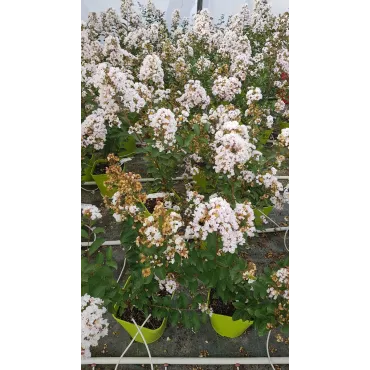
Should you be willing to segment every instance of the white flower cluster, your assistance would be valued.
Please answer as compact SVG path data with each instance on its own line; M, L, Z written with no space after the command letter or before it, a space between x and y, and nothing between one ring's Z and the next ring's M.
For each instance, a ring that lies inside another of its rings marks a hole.
M140 69L139 75L139 79L146 82L153 81L153 83L159 87L163 87L164 83L163 79L164 77L164 73L162 67L162 62L158 56L154 54L150 55L147 55L144 59Z
M240 94L241 90L241 82L235 77L229 77L218 76L216 80L214 82L212 89L212 93L220 99L223 100L230 101L234 99L235 95Z
M202 86L200 80L189 80L185 86L185 90L183 95L176 100L188 110L194 107L199 106L203 109L207 107L210 102L210 98L207 94L205 89Z
M282 146L289 147L289 128L284 128L278 136L277 139L278 140L280 145Z
M108 321L103 318L103 314L107 311L105 307L102 306L104 302L99 298L90 297L87 293L81 297L81 346L82 354L83 358L91 357L90 348L98 345L98 340L108 334Z
M110 126L116 125L120 127L121 123L117 116L121 109L121 104L132 112L138 112L146 105L146 101L139 94L136 90L131 76L127 73L116 67L110 67L105 63L98 64L98 66L95 74L91 78L94 85L99 91L99 104L105 113L105 119L108 120Z
M114 67L123 67L125 64L125 60L129 61L136 58L135 56L125 50L121 48L119 38L113 35L109 35L105 40L102 52L107 61Z
M275 175L276 175L277 171L274 167L271 167L271 170L262 176L257 176L256 179L257 183L264 186L266 189L270 189L272 193L270 200L274 206L278 209L282 209L285 202L283 195L284 188L282 184Z
M215 127L217 131L220 127L226 122L231 121L240 121L241 117L241 111L238 109L233 105L229 104L230 105L219 105L216 109L212 108L209 113L208 117L211 122L215 123Z
M102 218L99 208L91 204L82 204L81 207L82 211L82 215L92 220L96 220Z
M243 165L254 155L255 146L249 142L248 126L241 125L236 121L230 121L224 123L215 135L215 140L212 144L216 154L214 160L215 160L215 164L214 168L217 173L226 173L229 178L235 175L235 165L240 167Z
M262 33L266 27L271 21L272 17L271 6L267 1L263 0L256 0L254 6L253 12L251 18L251 28L252 32L257 33Z
M196 39L207 41L209 40L211 36L214 31L214 27L212 22L212 18L210 13L208 9L203 9L198 13L194 15L194 18L192 32Z
M241 222L242 214L240 207L238 207L238 214L233 210L228 202L223 197L217 197L215 193L207 202L203 202L196 205L193 211L192 221L188 225L185 232L185 238L192 238L206 240L208 235L209 234L215 232L221 236L223 246L221 251L225 252L234 253L238 245L242 245L246 243L242 232L239 227L239 223ZM188 198L191 199L196 194L192 193L188 193ZM194 197L195 201L199 201L198 197ZM249 213L246 218L250 218Z
M211 317L213 313L213 309L207 305L209 304L207 303L200 303L198 304L199 310L203 313L205 313Z
M230 67L230 73L235 77L243 81L246 79L249 66L253 63L250 60L250 56L244 53L237 55L234 59Z
M251 87L247 92L246 96L248 105L252 104L252 102L261 100L262 98L261 88L255 87L257 88Z
M236 204L234 211L239 224L240 230L245 233L250 237L253 237L256 230L254 223L255 216L250 202L246 202L241 204L239 203Z
M133 217L137 215L140 210L139 209L136 205L123 205L125 206L118 205L119 209L124 212L119 213L115 212L113 215L114 219L119 223L125 220L127 216L129 216ZM115 206L120 203L121 203L121 198L122 196L124 200L125 195L118 191L113 194L112 199L112 204Z
M274 282L276 286L275 288L270 286L267 290L268 295L269 293L269 298L277 300L276 299L281 295L284 299L289 300L289 268L280 268L279 270L274 273L271 277Z
M155 276L156 280L158 280L160 290L165 290L170 294L172 295L178 287L178 284L175 279L173 274L168 274L165 278L164 280L160 280L157 276Z
M203 56L201 56L197 61L195 65L196 68L198 73L200 74L205 72L211 67L212 63L209 59Z
M280 100L277 100L274 107L275 107L275 111L279 113L283 112L285 108L285 104L283 100L282 99L278 99Z
M149 120L148 126L154 129L154 136L156 139L155 146L161 151L165 150L165 146L171 146L175 144L176 140L175 136L177 129L177 122L174 113L170 110L165 108L161 108L156 112L154 112L148 116Z
M104 149L104 144L106 139L107 131L106 127L104 123L105 122L104 117L104 111L99 108L88 116L84 121L81 126L81 146L84 147L93 146L97 150Z
M276 277L277 277L279 282L283 284L288 284L289 282L289 270L286 268L280 268L276 273Z
M217 48L216 52L222 55L227 55L233 60L237 55L244 54L251 55L251 48L249 40L246 35L241 35L232 30L226 28L224 32L219 29L217 33L212 40Z
M197 165L198 164L202 161L202 158L198 155L195 153L193 153L185 158L184 163L185 161L185 170L184 175L193 176L199 173L199 168L193 163L194 161Z
M179 57L175 62L171 64L171 66L177 79L184 79L187 74L189 70L189 69L188 65L183 57Z
M274 119L273 116L269 115L265 118L267 119L266 125L269 129L272 128L273 123Z

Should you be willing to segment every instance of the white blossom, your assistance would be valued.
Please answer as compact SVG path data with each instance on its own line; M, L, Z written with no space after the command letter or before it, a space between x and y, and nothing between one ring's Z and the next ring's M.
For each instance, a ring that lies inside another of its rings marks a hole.
M212 93L220 99L223 100L230 101L236 96L234 95L240 94L241 90L241 82L235 77L226 77L218 76L216 80L214 82L212 89Z
M103 318L103 314L107 311L105 307L103 307L103 301L99 298L95 298L86 294L81 297L81 344L82 354L84 358L91 356L90 347L94 347L98 345L98 340L108 334L108 321Z
M99 108L88 116L87 116L81 126L81 147L87 147L91 145L97 150L104 149L104 144L106 139L107 131L104 121L104 111Z
M81 207L82 211L82 215L92 220L96 220L102 218L99 208L91 204L82 204Z

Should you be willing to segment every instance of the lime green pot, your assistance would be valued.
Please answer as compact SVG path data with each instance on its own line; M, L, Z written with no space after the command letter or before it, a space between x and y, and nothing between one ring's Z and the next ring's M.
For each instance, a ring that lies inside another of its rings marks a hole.
M230 338L235 338L241 336L247 328L249 328L253 323L253 321L247 321L239 320L233 321L231 316L222 315L213 313L210 318L211 324L213 328L219 335ZM210 291L208 297L208 304L210 300Z
M103 182L107 181L108 177L106 174L94 174L96 166L100 163L109 163L104 159L100 159L95 161L92 167L91 174L92 178L96 183L102 196L106 196L105 195L111 198L116 191L115 189L109 190L108 190Z
M154 330L143 327L141 330L147 344L153 343L158 340L163 334L166 327L167 321L165 317L160 327ZM138 331L134 324L130 322L118 318L112 313L113 318L127 331L132 338L138 333ZM140 343L144 343L144 342L140 334L138 334L135 339L135 341ZM131 279L131 275L127 280L123 288L124 290ZM115 308L118 306L116 304ZM138 324L139 328L141 326Z
M153 343L154 342L158 340L163 334L166 327L167 322L167 318L165 318L159 328L154 330L143 327L141 331L145 339L147 344ZM113 318L127 331L132 338L135 336L138 331L133 323L128 322L124 320L119 319L113 314ZM135 341L140 343L144 343L144 342L140 334L139 333L135 339ZM139 323L138 326L140 327Z
M263 223L260 217L261 216L263 216L263 213L266 215L268 216L271 212L273 208L273 206L267 206L269 207L265 207L258 209L254 209L254 213L255 217L254 222L255 226L261 226ZM262 214L261 211L263 212Z

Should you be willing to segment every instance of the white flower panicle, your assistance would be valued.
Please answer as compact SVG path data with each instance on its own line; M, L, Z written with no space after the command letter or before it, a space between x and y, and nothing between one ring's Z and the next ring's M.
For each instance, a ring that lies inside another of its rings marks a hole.
M248 126L241 125L236 121L230 121L224 123L215 135L215 140L212 145L216 154L215 157L215 164L214 168L216 172L226 174L229 178L235 175L235 167L240 167L246 163L254 154L255 146L249 142Z
M107 311L105 307L103 307L103 301L99 298L95 298L86 294L81 297L81 346L83 359L91 356L90 347L94 347L98 345L98 340L108 334L108 327L109 325L107 320L103 318L103 314Z
M125 65L125 61L130 61L128 60L136 59L136 57L130 53L120 47L120 43L118 37L110 35L105 39L103 50L103 54L108 62L115 67L122 67Z
M83 204L82 206L81 204L82 214L83 216L89 218L87 219L96 220L102 218L99 208L91 204Z
M252 102L261 100L262 99L262 95L261 90L259 87L253 88L255 87L251 87L247 92L246 96L248 105L252 104Z
M289 147L289 128L284 128L278 136L277 139L280 145L285 147Z
M216 80L214 82L212 89L212 93L220 99L223 100L230 101L234 99L235 95L240 94L241 90L241 82L235 77L229 77L218 76Z
M135 85L130 74L123 72L118 67L109 67L106 62L98 65L96 73L91 78L94 85L99 91L99 104L105 113L105 118L109 123L110 126L116 125L120 127L121 123L117 115L122 109L127 109L131 112L138 112L146 105L146 101L142 98L136 90Z
M164 73L162 67L162 62L158 56L154 54L150 55L147 55L144 59L140 69L139 75L139 79L146 82L151 81L158 87L163 87L164 83L163 79L164 77Z
M234 253L238 245L244 245L245 241L242 230L246 231L252 234L254 230L252 212L249 204L241 205L237 205L236 211L232 209L230 205L224 198L215 196L216 194L212 195L208 202L202 202L202 198L197 197L195 193L189 192L188 199L193 200L195 204L189 208L192 212L192 220L188 225L185 232L185 238L192 238L206 240L208 235L214 232L221 236L222 242L222 251L226 253ZM244 225L241 229L239 224Z
M206 72L211 67L212 63L209 59L203 56L201 56L197 61L195 65L196 69L199 74Z
M251 26L252 32L257 33L262 33L271 21L272 20L271 5L265 0L256 0L254 4L254 7L251 18Z
M107 130L105 124L104 115L104 111L99 108L88 116L82 124L81 127L81 146L84 147L93 146L94 149L99 150L104 148L104 144L106 140Z
M212 108L209 113L209 117L208 117L211 122L215 124L215 126L216 130L221 129L220 128L225 122L232 121L240 121L241 117L241 111L231 104L227 105L219 105L216 109Z
M244 82L245 78L246 80L248 69L252 63L250 60L250 56L244 53L237 55L234 59L230 67L230 74Z
M203 109L207 107L210 102L210 98L207 94L205 90L202 86L200 80L190 80L185 86L185 91L183 95L176 100L183 106L187 109L190 109L199 106Z
M155 278L158 281L160 290L166 290L166 292L172 295L178 287L179 286L175 279L174 275L171 273L167 275L164 280L160 280L156 275Z
M156 140L154 147L158 147L159 151L163 151L167 147L173 146L176 142L175 136L177 129L177 122L174 113L170 110L165 108L161 108L157 111L149 114L149 121L148 125L153 129Z
M285 104L283 100L281 99L280 99L276 101L275 106L275 111L279 113L283 112L285 108Z

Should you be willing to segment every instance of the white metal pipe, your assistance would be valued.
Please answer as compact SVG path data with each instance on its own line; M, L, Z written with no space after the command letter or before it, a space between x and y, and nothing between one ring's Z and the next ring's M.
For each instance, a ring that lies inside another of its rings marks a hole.
M106 246L112 246L121 245L121 244L120 240L116 240L112 241L106 241L101 245ZM93 243L91 242L81 242L81 246L84 247L90 246Z
M274 228L269 228L261 230L260 230L255 231L258 233L269 233L283 231L289 230L289 227L278 227ZM116 240L112 241L106 241L101 245L106 246L110 246L121 245L121 243L119 240ZM91 245L93 243L91 242L81 242L81 246L86 247Z
M159 179L153 178L142 178L137 181L141 182L152 182ZM174 181L178 181L186 179L191 179L191 178L183 176L179 176L181 177L177 177L173 178ZM96 185L96 182L94 181L90 181L82 183L82 185L88 186L89 185ZM280 180L289 180L289 176L275 176Z
M180 364L189 365L235 365L236 363L243 364L270 364L268 357L231 357L227 358L223 357L203 357L205 358L197 357L152 357L151 360L153 364L171 364L176 365ZM116 365L120 357L91 357L91 358L82 360L81 364L84 365L92 364L101 365ZM119 364L150 364L150 359L147 357L122 357ZM272 364L289 364L289 357L271 357L270 359Z

